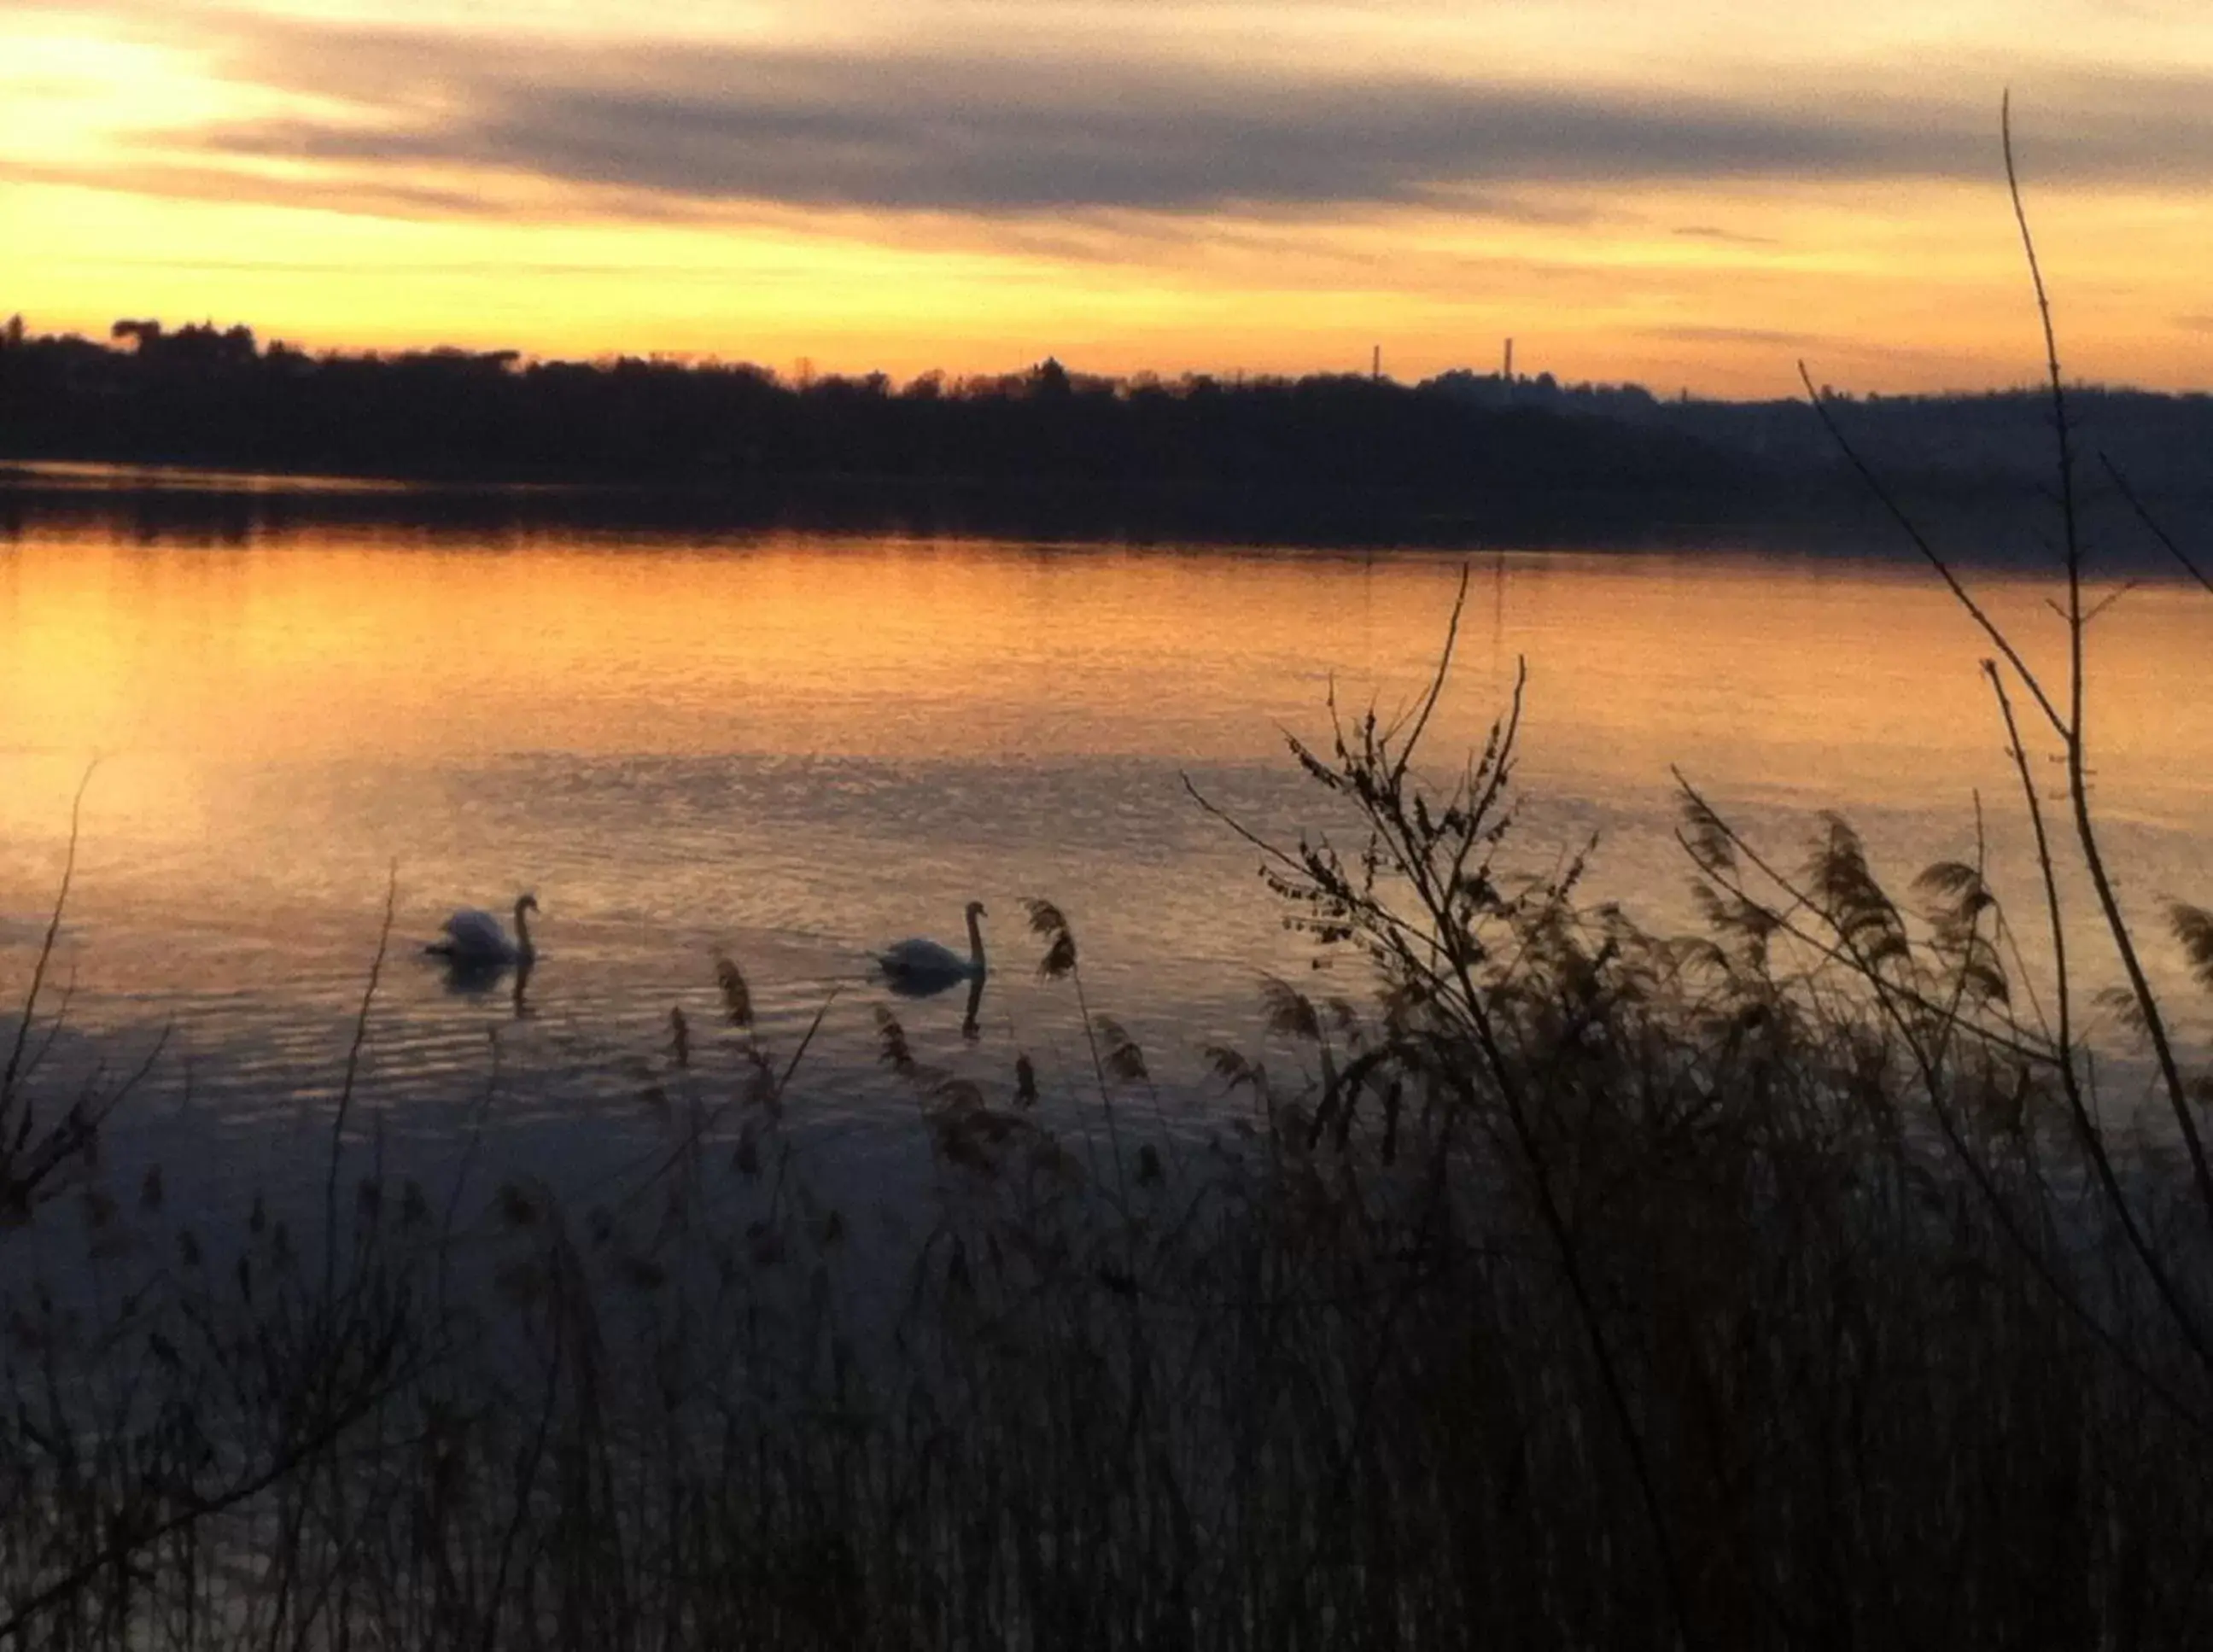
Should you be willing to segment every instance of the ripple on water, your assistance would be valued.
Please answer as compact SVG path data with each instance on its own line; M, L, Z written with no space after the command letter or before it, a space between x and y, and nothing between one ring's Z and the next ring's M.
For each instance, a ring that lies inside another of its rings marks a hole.
M1100 1106L1072 989L1036 980L1019 898L1050 896L1075 920L1091 1005L1121 1020L1145 1049L1171 1122L1220 1118L1204 1047L1265 1045L1254 989L1263 971L1357 996L1356 972L1321 972L1253 874L1256 852L1191 802L1183 776L1236 816L1285 839L1333 822L1283 749L1282 728L1321 735L1326 685L1347 705L1403 704L1427 675L1458 568L1434 558L787 539L680 545L540 539L488 546L430 524L392 539L332 527L255 540L217 558L117 533L14 545L0 654L40 668L0 674L0 728L40 728L39 745L0 747L0 997L27 978L59 868L70 794L97 749L77 882L52 984L80 1035L54 1046L53 1082L125 1069L168 1027L166 1054L133 1103L127 1151L183 1155L216 1190L318 1174L393 868L396 921L363 1051L354 1124L398 1162L445 1173L480 1127L509 1162L586 1180L666 1138L670 1109L733 1104L741 1074L713 975L721 952L751 981L759 1039L783 1062L810 1036L789 1113L796 1135L876 1174L913 1149L917 1094L880 1061L875 1010L893 1008L923 1062L1007 1094L1018 1052L1035 1059L1059 1118L1095 1125ZM1687 922L1671 762L1790 860L1821 807L1845 807L1896 873L1972 848L1974 793L1990 801L1992 864L2020 870L2022 834L1998 802L2013 787L1974 667L1978 642L1938 593L1898 569L1740 558L1503 554L1484 563L1430 750L1447 761L1480 741L1522 655L1530 661L1521 863L1540 871L1596 835L1590 892L1670 927ZM2194 680L2213 633L2208 607L2155 588L2101 619L2110 661L2100 789L2133 892L2212 899L2213 707L2163 686ZM459 989L415 950L454 905L504 909L523 888L539 894L540 958L519 1003L508 978ZM960 942L967 900L983 899L993 969L971 1041L960 997L894 1003L866 974L871 950L908 934ZM427 617L500 611L512 622L466 651L441 648ZM694 1070L671 1071L671 1009L692 1028ZM2026 623L2042 594L2021 581L1990 599Z

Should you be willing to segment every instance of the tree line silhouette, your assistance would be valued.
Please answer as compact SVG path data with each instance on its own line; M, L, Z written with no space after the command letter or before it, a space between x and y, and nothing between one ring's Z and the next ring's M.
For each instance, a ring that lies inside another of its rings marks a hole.
M1741 485L1745 463L1682 433L1539 407L1486 405L1442 387L1411 387L1375 377L1111 379L1070 373L1052 359L1021 374L953 380L932 373L899 386L882 375L787 381L758 366L625 357L587 363L442 349L393 354L308 354L277 342L263 348L250 329L123 320L105 343L73 336L27 337L18 320L0 338L0 455L454 480L737 484L830 478L1035 484L1405 490L1462 497L1493 491L1706 489Z
M19 316L0 326L0 460L74 460L458 484L628 485L531 497L528 511L872 529L889 525L1024 535L1119 534L1327 543L1545 541L1793 532L1837 534L1841 549L1864 550L1870 510L1804 400L1729 401L1656 396L1643 387L1454 370L1411 386L1377 375L1107 377L1071 372L1051 358L1021 373L968 377L781 376L759 365L620 357L590 362L527 359L516 351L311 354L239 326L119 320L105 340L29 334ZM2003 560L2026 554L1998 515L2049 450L2047 422L2029 392L1838 398L1837 410L1862 451L1930 509L1955 509L1965 555ZM2195 538L2213 533L2213 498L2202 460L2213 448L2213 397L2082 386L2073 393L2086 440L2131 454L2132 479ZM148 497L149 531L248 532L246 519L202 521L215 507ZM2127 546L2143 536L2095 478L2084 498L2100 531ZM0 485L0 535L16 530L35 481ZM253 509L286 515L315 508L262 500Z

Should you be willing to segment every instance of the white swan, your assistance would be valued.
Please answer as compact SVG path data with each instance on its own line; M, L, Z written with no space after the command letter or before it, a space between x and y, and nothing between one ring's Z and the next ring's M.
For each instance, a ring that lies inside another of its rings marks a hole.
M981 981L988 971L978 920L987 913L981 901L971 901L965 909L971 950L967 958L932 939L911 938L894 942L876 956L885 978L896 989L921 992L934 991L964 980Z
M458 966L517 964L527 966L535 958L534 946L528 930L526 913L540 910L533 893L523 893L514 904L515 937L511 940L497 917L481 909L459 909L442 926L446 939L428 944L425 952L451 959Z

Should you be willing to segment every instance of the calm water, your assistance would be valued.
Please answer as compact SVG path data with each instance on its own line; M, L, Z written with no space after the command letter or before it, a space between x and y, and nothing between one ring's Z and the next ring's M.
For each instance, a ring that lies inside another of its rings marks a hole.
M1182 775L1262 831L1289 837L1326 817L1285 757L1281 730L1320 733L1330 683L1346 704L1403 704L1435 657L1459 571L1455 558L784 537L713 539L395 526L253 533L237 544L179 544L92 521L0 541L0 988L19 994L60 867L72 789L95 753L63 958L75 1027L129 1035L97 1046L109 1062L174 1028L140 1108L146 1136L237 1175L280 1176L314 1152L375 943L388 869L398 868L397 945L373 1015L364 1093L397 1151L442 1152L500 1063L495 1125L573 1171L607 1163L654 1132L642 1094L661 1059L673 1004L711 1042L716 949L741 961L780 1050L829 1003L804 1069L812 1126L867 1142L912 1118L912 1099L876 1063L870 948L917 932L958 943L964 902L984 899L995 967L973 1041L960 1037L961 995L899 1006L924 1057L1002 1087L1019 1048L1071 1097L1085 1064L1070 988L1037 983L1019 897L1050 895L1076 924L1090 997L1148 1048L1170 1111L1211 1108L1200 1050L1214 1041L1260 1048L1255 979L1308 967L1242 844L1188 801ZM1670 764L1789 857L1819 809L1846 810L1893 870L1972 850L1979 788L2001 875L2019 872L2015 799L1969 626L1927 576L1900 564L1687 555L1511 553L1478 556L1457 670L1432 752L1448 758L1478 740L1526 656L1523 856L1534 867L1597 832L1594 887L1657 924L1687 921ZM2213 601L2156 584L2131 592L2095 628L2100 787L2132 900L2213 896L2213 702L2197 690L2213 638ZM502 907L534 889L542 955L520 1014L508 991L460 992L415 950L456 904ZM2051 657L2059 640L2041 585L2015 577L1991 587L1991 601Z

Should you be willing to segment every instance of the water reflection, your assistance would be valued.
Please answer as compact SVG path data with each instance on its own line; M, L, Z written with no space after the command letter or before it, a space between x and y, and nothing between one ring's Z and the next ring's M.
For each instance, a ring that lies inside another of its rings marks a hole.
M896 997L911 1003L946 997L957 986L966 985L964 1012L960 1029L963 1041L972 1044L981 1039L981 1010L989 973L972 975L965 978L953 977L918 979L878 974L877 983Z
M972 1006L979 1000L988 973L968 972L918 975L891 972L880 968L876 972L884 988L899 997L912 1000L925 1000L942 996L966 984Z
M933 973L913 973L886 966L886 960L880 958L874 973L879 983L895 997L913 1003L942 997L965 984L966 991L960 1035L965 1043L975 1044L981 1037L980 1010L990 972L983 967L942 971Z
M65 953L79 1026L178 1024L205 1111L239 1120L271 1117L344 1048L397 859L401 933L434 933L441 891L536 887L561 917L558 1001L540 1014L527 970L393 972L371 1029L393 1107L423 1119L482 1084L487 1027L501 1027L512 1113L567 1117L661 1050L672 1007L701 1029L723 1025L712 959L742 960L762 1037L806 1054L825 1119L911 1113L876 1060L873 1021L857 995L814 1017L915 914L1050 896L1076 927L1090 1002L1123 1022L1194 1109L1210 1106L1201 1049L1258 1041L1257 977L1308 969L1243 844L1189 805L1180 777L1278 838L1331 823L1283 753L1279 729L1315 731L1332 683L1344 704L1403 705L1426 675L1459 570L1456 560L887 540L509 533L497 544L394 519L187 549L131 545L127 530L25 539L0 553L0 986L22 980L61 867L70 796L92 752L107 753L90 794ZM1429 741L1441 757L1478 742L1523 656L1531 667L1517 843L1534 866L1598 833L1588 889L1662 926L1691 922L1667 765L1678 763L1747 830L1787 859L1820 808L1844 808L1898 883L1936 857L1972 858L1976 793L1990 801L1988 852L2000 887L2027 865L2027 837L1998 805L2015 788L1975 668L1979 640L1940 590L1912 571L1827 562L1497 552ZM2181 694L2213 645L2213 604L2156 586L2129 594L2094 634L2099 796L2134 899L2213 898L2213 698ZM1068 986L1039 980L1011 937L989 987L972 979L960 1024L920 1016L921 1058L995 1083L1028 1051L1044 1072L1081 1073L1083 1028ZM1990 582L1987 604L2045 658L2062 641L2034 581ZM454 647L454 615L499 615Z
M505 985L514 1020L528 1019L535 1012L527 1002L527 991L534 965L529 960L516 964L503 960L448 957L436 960L444 991L451 997L481 1002Z

